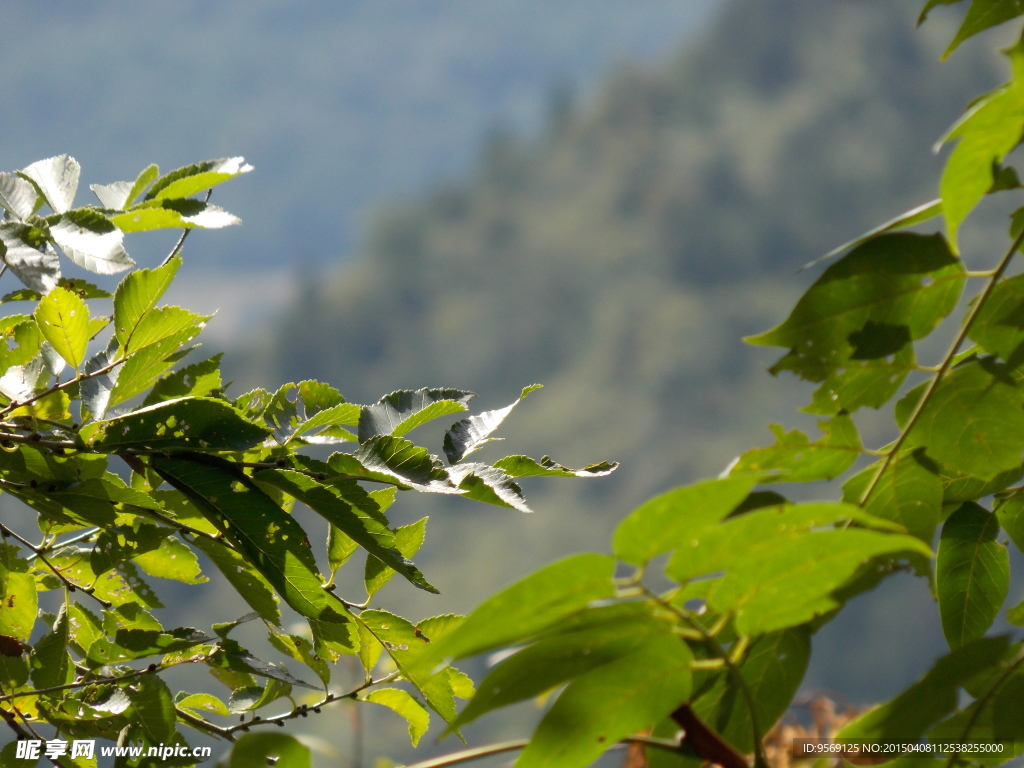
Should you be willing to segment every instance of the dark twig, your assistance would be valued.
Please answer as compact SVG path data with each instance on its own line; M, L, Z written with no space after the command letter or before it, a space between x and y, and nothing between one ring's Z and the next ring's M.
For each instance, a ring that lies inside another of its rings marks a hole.
M177 242L168 255L163 261L160 266L164 266L170 262L181 250L185 241L192 230L192 228L184 228L180 237ZM204 200L204 204L208 203L212 194L212 189L208 189Z

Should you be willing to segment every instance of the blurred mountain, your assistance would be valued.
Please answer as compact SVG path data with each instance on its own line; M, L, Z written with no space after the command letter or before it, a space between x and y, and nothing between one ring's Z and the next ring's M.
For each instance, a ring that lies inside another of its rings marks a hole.
M539 135L493 134L473 171L435 191L384 206L368 230L357 261L338 271L311 270L271 344L247 352L242 382L317 377L333 382L354 401L368 402L397 387L464 386L485 394L481 408L502 406L534 380L547 384L512 414L502 451L550 455L568 465L615 458L624 464L612 479L530 485L536 516L408 500L409 515L431 509L431 534L418 561L445 593L442 609L466 609L491 589L562 552L606 547L609 530L628 510L657 491L720 471L739 451L769 442L768 421L815 429L794 416L810 391L764 372L777 353L743 347L739 337L777 324L818 270L794 276L797 267L862 231L934 196L940 163L930 148L973 97L1001 80L1004 67L982 46L966 47L951 64L937 61L955 21L947 14L914 31L916 3L887 0L734 0L718 19L712 34L662 66L623 66L586 98L560 103ZM918 676L943 645L922 589L899 582L880 603L854 608L825 633L809 684L838 686L853 699L876 700ZM891 637L894 610L914 638L904 647L886 647L886 665L876 664L877 637ZM395 595L400 611L425 611L417 596Z

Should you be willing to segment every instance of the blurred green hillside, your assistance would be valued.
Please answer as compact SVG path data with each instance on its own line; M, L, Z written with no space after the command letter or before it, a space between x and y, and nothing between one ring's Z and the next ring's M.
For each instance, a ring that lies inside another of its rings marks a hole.
M770 441L769 421L813 429L813 421L793 418L810 391L766 373L775 352L745 348L739 338L778 323L816 271L795 275L796 268L854 235L933 196L940 164L929 149L973 97L1003 78L1002 66L980 46L965 49L948 65L937 60L956 20L947 15L915 32L915 1L734 0L706 39L657 67L625 67L580 101L553 103L547 125L537 136L493 135L472 174L445 187L383 207L367 234L357 264L311 275L267 348L248 350L242 382L318 377L334 382L353 400L368 402L395 388L452 385L484 393L482 407L502 406L535 380L547 386L521 405L509 423L504 451L549 454L566 465L614 458L624 465L613 479L530 486L535 517L496 508L492 514L447 499L433 507L427 547L417 560L444 591L441 608L465 609L497 585L562 552L605 547L607 534L622 515L642 500L673 485L718 472L741 450ZM896 627L891 619L906 601L897 595L881 608L856 615L889 644L885 662L845 660L859 679L820 675L818 681L848 683L847 696L884 696L879 686L904 684L928 664L932 646L915 615ZM822 642L825 662L838 661ZM849 622L842 631L859 638Z

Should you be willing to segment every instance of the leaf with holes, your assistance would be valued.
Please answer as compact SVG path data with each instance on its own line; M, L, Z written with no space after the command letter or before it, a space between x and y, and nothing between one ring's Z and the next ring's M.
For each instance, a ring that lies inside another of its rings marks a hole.
M36 321L42 335L53 347L56 352L70 365L77 370L84 360L89 340L89 310L85 303L77 294L62 288L55 288L39 302L35 314Z

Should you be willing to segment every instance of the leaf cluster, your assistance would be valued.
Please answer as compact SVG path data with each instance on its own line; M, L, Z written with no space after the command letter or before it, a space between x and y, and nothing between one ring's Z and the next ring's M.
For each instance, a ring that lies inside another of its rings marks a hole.
M573 471L544 457L509 456L492 465L468 458L486 444L532 385L506 408L468 415L472 392L445 388L394 392L367 406L349 402L331 385L312 380L231 396L219 370L220 356L186 362L208 317L160 302L182 265L181 246L190 229L239 224L237 217L209 203L211 188L252 169L241 157L197 163L165 174L150 165L134 181L92 186L100 205L73 207L80 169L74 158L61 155L0 176L0 273L9 269L25 285L0 301L33 309L0 319L0 488L30 512L0 525L0 715L17 738L83 738L149 746L185 746L185 728L233 741L256 725L284 723L344 698L388 707L407 719L414 745L428 728L430 709L454 724L456 697L470 697L473 683L455 668L424 675L408 665L417 650L447 633L460 619L443 615L414 622L370 606L378 592L396 575L425 592L437 591L411 560L423 543L427 520L394 526L386 513L400 491L446 494L530 513L517 478L525 476L595 477L615 470L608 462ZM155 578L197 586L212 567L248 608L242 617L220 617L207 629L163 626ZM160 266L138 269L124 248L124 233L182 227L182 237ZM291 737L255 735L238 740L231 764L265 755L308 761L308 751ZM237 625L261 621L270 647L305 672L293 674L285 664L261 660L230 635ZM224 693L174 691L164 673L183 665L203 665ZM459 414L443 437L444 460L407 438L418 426ZM341 596L335 577L358 551L363 551L365 596ZM110 291L64 273L62 257L99 277L128 272ZM362 676L340 689L336 663L344 656L357 661ZM296 501L318 515L320 531L308 531L292 513ZM64 757L60 765L95 766L95 758ZM118 766L149 765L145 758L120 757ZM3 761L13 760L14 742L0 752ZM171 764L192 765L192 758L174 758Z

